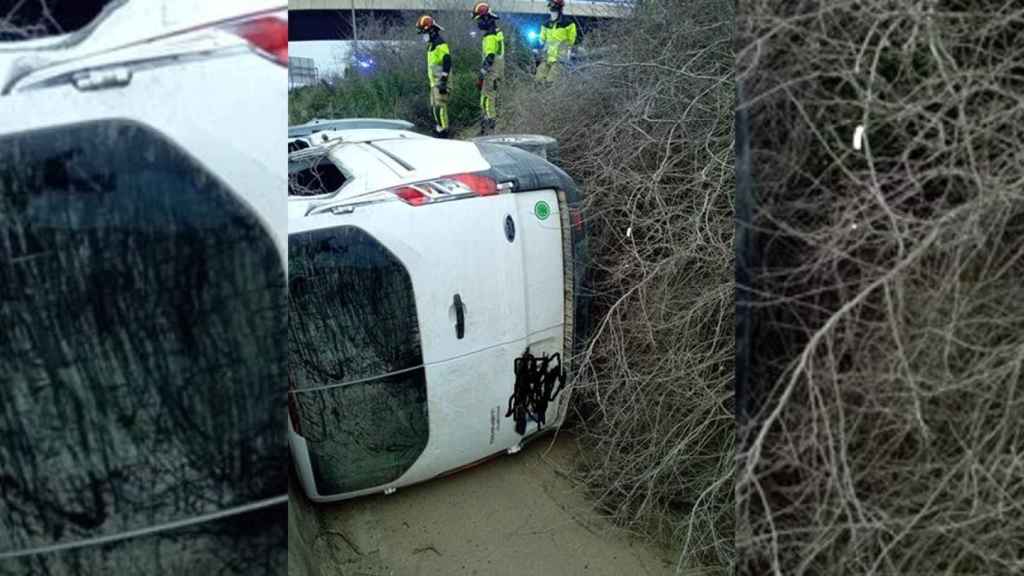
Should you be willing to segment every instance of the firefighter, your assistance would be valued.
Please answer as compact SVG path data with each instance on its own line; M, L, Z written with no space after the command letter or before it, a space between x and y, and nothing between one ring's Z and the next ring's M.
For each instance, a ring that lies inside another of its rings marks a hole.
M497 116L497 98L499 86L504 74L504 57L505 49L503 32L497 28L498 16L492 12L487 2L477 2L473 9L473 17L477 22L478 28L483 32L482 43L483 62L477 80L477 86L480 91L481 119L481 136L495 129Z
M575 45L577 40L577 28L576 23L564 15L564 0L548 0L549 20L542 25L540 39L543 49L542 61L537 68L536 79L543 81L553 81L561 75L571 56L572 49Z
M423 15L417 21L416 28L426 44L426 52L428 79L430 86L430 102L435 124L434 135L440 138L450 138L448 112L449 89L452 61L448 45L441 35L443 28L438 25L430 15Z

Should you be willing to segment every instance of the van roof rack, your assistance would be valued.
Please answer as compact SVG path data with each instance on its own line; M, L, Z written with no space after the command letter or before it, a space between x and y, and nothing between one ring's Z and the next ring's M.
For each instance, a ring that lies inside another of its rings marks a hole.
M344 119L314 119L304 124L289 127L288 138L294 138L308 136L317 132L328 130L376 129L412 130L415 126L411 122L393 119L352 118Z

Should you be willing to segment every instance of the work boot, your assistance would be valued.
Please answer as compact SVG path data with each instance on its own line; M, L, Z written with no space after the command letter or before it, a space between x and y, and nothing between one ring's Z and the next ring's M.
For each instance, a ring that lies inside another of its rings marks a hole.
M483 136L487 135L489 125L488 118L484 117L486 118L481 118L479 136Z
M488 129L490 133L494 133L496 129L496 118L488 118L487 121L488 124L487 129Z

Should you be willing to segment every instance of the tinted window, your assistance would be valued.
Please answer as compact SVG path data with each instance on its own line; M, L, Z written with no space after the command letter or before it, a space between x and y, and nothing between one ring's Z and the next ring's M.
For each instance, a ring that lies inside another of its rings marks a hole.
M0 552L111 534L195 516L285 493L287 447L282 437L287 359L282 343L287 329L286 286L282 263L271 237L248 208L186 155L147 129L128 123L98 123L16 135L0 140L0 373ZM202 573L257 570L240 558L254 551L236 546L211 558ZM172 558L158 555L139 567L143 573L156 573ZM38 562L56 562L81 555L49 555Z
M289 237L290 376L301 435L307 440L319 493L326 494L360 490L393 481L410 468L426 446L428 434L426 384L412 283L403 264L370 235L355 227L343 227Z

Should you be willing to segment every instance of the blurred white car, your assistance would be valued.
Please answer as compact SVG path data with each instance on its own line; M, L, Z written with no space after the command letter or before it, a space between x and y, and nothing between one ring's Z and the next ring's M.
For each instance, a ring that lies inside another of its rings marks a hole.
M287 451L283 415L287 354L281 343L287 330L285 168L279 157L286 140L287 3L281 0L114 0L86 27L68 34L27 41L0 42L0 338L0 574L283 574L287 557Z
M563 171L538 156L512 146L435 139L394 127L388 121L348 120L306 135L311 145L290 154L289 245L290 358L289 379L290 444L298 476L306 494L314 501L333 501L398 488L447 474L501 453L513 453L539 433L560 426L566 416L573 359L579 352L589 325L585 234L579 189Z

